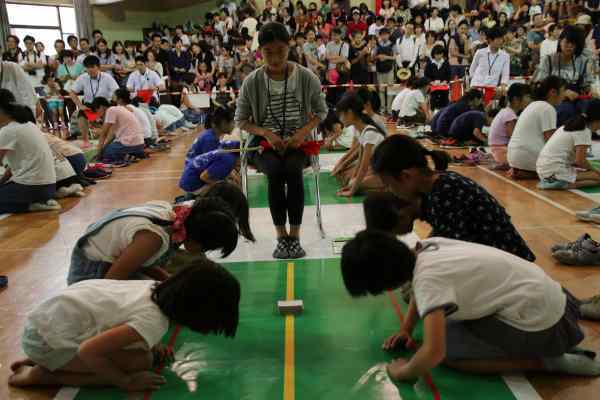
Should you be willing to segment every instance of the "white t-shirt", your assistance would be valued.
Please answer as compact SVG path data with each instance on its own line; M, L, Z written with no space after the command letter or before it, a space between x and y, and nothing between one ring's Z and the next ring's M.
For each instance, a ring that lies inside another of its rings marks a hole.
M54 164L54 157L48 143L39 129L35 124L31 123L20 124L16 122L11 122L0 129L0 150L9 150L5 153L2 163L8 166L12 172L12 176L10 181L23 185L50 185L56 183L56 176Z
M373 149L379 145L385 138L375 127L371 125L367 125L358 136L358 140L361 146L365 147L368 143L373 145Z
M406 95L412 90L407 87L405 87L397 94L392 103L391 107L392 111L397 111L398 113L401 109L402 103L406 96Z
M555 132L542 149L537 160L537 172L540 177L547 178L553 176L557 179L563 180L571 183L576 182L577 172L574 166L576 155L575 146L592 146L592 134L590 130L586 129L578 131L565 131L563 126L555 131Z
M509 79L510 61L510 55L503 50L499 50L495 53L491 53L489 47L478 49L474 56L469 71L472 78L471 83L471 87L493 86L494 87L500 84L508 84Z
M143 131L144 138L152 138L152 129L150 121L144 112L138 108L132 105L129 105L126 107L133 111L133 113Z
M507 159L511 167L531 171L536 171L536 164L538 156L545 144L543 132L556 129L557 116L556 109L550 104L544 101L536 101L531 103L526 107L518 118L507 148Z
M172 105L166 104L162 104L158 109L154 115L156 121L160 124L162 129L166 128L173 123L185 117L182 112L176 107Z
M558 40L546 39L541 43L540 48L540 60L542 60L546 57L554 54L557 52L558 44Z
M444 30L444 22L442 18L441 17L438 17L434 18L428 18L425 22L424 26L426 31L440 32Z
M160 250L152 257L141 266L148 266L155 262L157 258L169 248L170 244L170 235L164 228L153 223L150 219L142 217L125 217L113 221L109 223L102 228L95 234L89 237L86 243L82 248L87 258L94 261L114 262L132 242L136 234L141 231L149 231L159 236L163 242ZM173 220L175 216L172 207L168 202L162 201L152 201L138 207L129 208L128 210L139 212L153 217L169 221Z
M146 74L142 74L137 70L134 71L128 76L127 87L128 90L136 92L140 90L152 88L158 88L162 83L160 76L154 71L148 68L145 73ZM156 93L154 97L158 98Z
M426 102L425 97L422 91L418 89L412 89L406 96L403 101L401 106L399 116L402 117L408 117L415 116L420 108L422 104Z
M71 90L76 93L83 92L84 103L91 103L96 97L103 97L109 100L111 99L114 93L119 87L113 77L107 73L101 72L95 80L91 78L88 73L84 73L78 77L74 84L71 86Z
M492 247L451 239L435 237L419 242L425 247L418 255L414 271L413 284L415 298L419 315L423 317L432 311L443 308L451 320L463 321L474 320L489 316L493 316L512 327L529 332L545 330L556 324L563 316L566 303L566 297L559 283L555 282L537 265L514 255Z
M152 289L156 282L145 280L117 280L98 279L82 281L67 287L56 296L40 304L28 315L27 326L35 330L52 349L78 348L81 343L110 329L123 324L130 326L144 339L143 346L148 349L159 343L168 330L169 320L161 311L157 304L151 300Z

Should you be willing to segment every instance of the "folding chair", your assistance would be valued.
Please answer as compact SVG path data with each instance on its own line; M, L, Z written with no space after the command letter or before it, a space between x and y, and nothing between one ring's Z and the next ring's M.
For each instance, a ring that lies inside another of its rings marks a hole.
M320 186L320 169L319 154L309 156L310 165L305 170L309 168L312 169L312 173L314 178L316 201L316 217L322 239L326 237L322 221ZM248 154L247 150L250 144L249 135L247 132L241 130L240 135L241 150L240 155L240 175L243 194L247 197L248 195L248 177L247 173L248 167ZM312 140L316 140L316 129L311 135Z

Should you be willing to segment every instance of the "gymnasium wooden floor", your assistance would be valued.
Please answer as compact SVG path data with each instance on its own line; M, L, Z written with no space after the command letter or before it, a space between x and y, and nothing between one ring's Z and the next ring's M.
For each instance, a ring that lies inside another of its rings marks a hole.
M151 159L116 171L111 179L98 183L83 199L68 199L61 201L63 208L62 212L14 215L0 221L0 274L9 276L9 287L0 293L0 399L21 400L49 399L54 397L56 390L19 390L7 387L6 380L10 373L10 363L21 356L20 337L26 315L37 303L53 295L65 286L65 278L72 246L88 224L112 209L156 199L171 200L180 193L177 185L186 151L195 136L189 135L177 140L170 152L154 154ZM550 248L554 243L570 241L587 232L598 239L600 231L595 225L577 222L573 214L575 210L590 208L596 205L592 201L569 192L539 192L535 187L535 182L512 182L480 167L452 167L458 171L482 184L506 207L515 224L537 256L537 263L581 299L600 293L600 267L569 267L557 265L550 256ZM532 374L527 376L542 399L595 399L600 391L600 379L568 378ZM584 346L600 353L600 323L581 322L587 335ZM428 227L419 223L415 231L421 236L427 235ZM307 216L305 224L315 224L313 219ZM465 387L465 400L468 396L469 387Z

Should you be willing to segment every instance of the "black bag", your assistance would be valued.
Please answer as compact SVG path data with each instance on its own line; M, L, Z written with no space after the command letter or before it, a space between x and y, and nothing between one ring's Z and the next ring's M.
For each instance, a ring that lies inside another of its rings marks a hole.
M394 69L394 60L387 60L383 61L377 60L376 63L376 71L379 73L387 73ZM382 46L378 44L377 47L377 55L383 54L381 55L393 56L393 45L391 44L387 46Z

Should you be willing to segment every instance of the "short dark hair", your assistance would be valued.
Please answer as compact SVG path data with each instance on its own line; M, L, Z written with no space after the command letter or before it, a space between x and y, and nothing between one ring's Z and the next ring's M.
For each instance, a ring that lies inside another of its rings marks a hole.
M229 271L218 264L206 258L197 258L189 265L166 280L156 285L152 291L152 300L169 320L177 324L187 327L193 331L203 333L211 333L228 337L234 337L239 323L239 305L241 294L239 281Z
M560 43L563 39L575 45L575 50L574 52L576 57L581 55L585 47L585 37L582 30L572 25L566 25L559 38L559 44L557 48L558 53L562 52L561 48Z
M64 47L65 45L65 44L64 40L60 39L56 39L54 43L55 46L58 43L62 43Z
M511 101L515 99L519 99L531 93L531 88L529 85L522 83L514 83L508 88L507 95L508 101Z
M351 296L356 297L369 295L378 295L388 290L394 290L406 282L412 280L417 255L403 243L390 234L381 231L371 230L365 230L357 234L355 238L346 243L342 250L341 265L341 270L344 283L347 290Z
M379 30L379 34L381 35L386 34L390 34L390 32L388 28L381 28L383 29Z
M492 40L500 38L502 38L505 36L505 32L504 30L500 28L495 26L487 31L487 38Z
M131 102L131 95L128 89L124 88L118 88L114 93L115 96L121 101L126 104L130 104Z
M444 46L440 45L436 45L432 48L431 53L432 57L436 55L437 54L441 54L445 55L446 53Z
M389 233L393 232L397 225L400 217L398 212L402 209L408 207L412 204L406 200L401 198L390 192L378 192L369 194L363 203L363 210L367 229L384 231Z
M279 41L285 43L286 45L289 43L290 39L289 33L286 27L282 24L278 22L269 22L261 27L258 37L259 46L264 46L272 42Z
M102 31L98 29L95 29L94 31L93 29L92 36L95 36L97 34L103 35Z
M229 205L220 198L210 197L196 199L192 207L192 210L184 225L187 233L187 237L201 245L203 251L220 250L222 257L226 257L234 251L237 245L239 235L235 221L235 217Z
M89 55L85 57L83 61L83 64L85 68L90 68L95 67L100 65L100 61L98 57L95 55Z
M78 40L77 36L73 35L69 35L67 38L67 42L71 41L73 39Z
M111 105L109 101L105 98L103 97L96 97L93 101L91 105L91 110L96 111L101 107L109 108Z
M154 32L151 36L151 38L152 40L157 37L160 39L163 37L159 34L160 33Z
M59 60L62 62L64 62L64 58L67 57L71 58L75 58L75 54L73 51L69 50L63 50L59 55Z
M146 57L143 55L138 55L135 57L135 61L136 63L139 62L145 63L146 61Z
M30 41L35 43L35 39L34 37L30 35L26 35L23 39L23 43L24 42Z
M428 156L434 161L436 171L443 171L447 169L450 158L446 152L438 150L428 150L413 138L403 135L393 135L386 138L375 150L371 161L374 171L379 175L397 176L404 170L415 167L423 170L430 171Z
M342 33L341 29L336 27L332 29L332 34L339 35L343 34Z
M80 45L82 41L83 43L84 41L89 44L89 39L87 38L80 38L79 41Z

